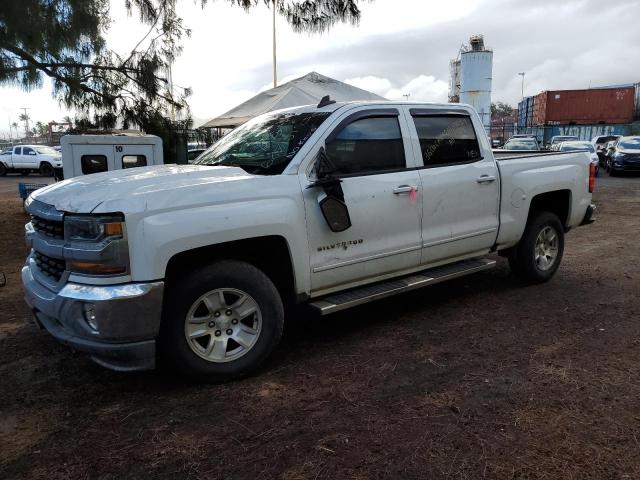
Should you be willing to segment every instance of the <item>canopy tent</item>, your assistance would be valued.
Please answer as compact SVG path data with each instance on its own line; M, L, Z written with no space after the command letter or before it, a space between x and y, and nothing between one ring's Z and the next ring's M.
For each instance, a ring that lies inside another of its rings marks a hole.
M360 100L385 100L384 98L375 94L317 73L313 72L274 88L260 93L225 113L203 124L200 128L235 128L256 116L273 110L317 103L326 95L330 95L331 99L338 102Z

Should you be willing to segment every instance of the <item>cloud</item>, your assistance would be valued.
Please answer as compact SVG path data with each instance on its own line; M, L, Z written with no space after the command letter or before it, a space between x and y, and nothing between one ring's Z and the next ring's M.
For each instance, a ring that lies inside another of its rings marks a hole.
M370 75L371 76L349 78L344 80L344 82L357 87L377 94L382 96L386 96L386 93L392 88L392 84L390 80L386 78L383 78Z
M349 78L343 81L347 83L372 92L382 96L390 100L403 100L408 93L410 100L432 102L447 102L448 83L444 81L436 79L433 75L420 75L410 80L403 85L397 85L389 79L370 75L371 76Z

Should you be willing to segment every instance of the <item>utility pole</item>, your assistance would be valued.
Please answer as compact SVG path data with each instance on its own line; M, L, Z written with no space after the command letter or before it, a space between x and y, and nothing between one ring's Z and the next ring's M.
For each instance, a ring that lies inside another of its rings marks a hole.
M524 99L524 84L525 72L519 72L518 75L522 77L521 97L521 101L522 100Z
M25 137L28 137L29 135L29 119L27 111L28 110L31 108L24 107L20 108L24 111L25 133Z
M406 93L408 94L404 94L401 96L405 97L406 101L408 101L410 96L410 93Z
M273 54L273 84L274 88L277 87L277 78L276 55L276 0L273 0L272 5L272 32Z

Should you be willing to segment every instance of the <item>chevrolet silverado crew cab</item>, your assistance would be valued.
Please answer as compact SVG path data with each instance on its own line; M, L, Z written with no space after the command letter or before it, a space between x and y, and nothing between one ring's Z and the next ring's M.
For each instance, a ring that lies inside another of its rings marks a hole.
M495 251L507 257L515 274L527 283L549 281L560 265L567 230L592 221L594 172L588 152L508 153L496 161L478 115L468 105L403 103L335 103L325 98L320 104L277 111L254 118L221 139L198 158L197 164L151 166L94 174L66 180L34 192L25 203L32 220L26 225L26 239L31 249L21 274L27 301L40 325L60 341L88 354L99 364L118 370L152 369L158 360L184 374L207 380L223 380L244 375L256 368L272 351L283 334L285 311L297 303L305 303L323 315L383 297L490 268L497 260L485 257Z

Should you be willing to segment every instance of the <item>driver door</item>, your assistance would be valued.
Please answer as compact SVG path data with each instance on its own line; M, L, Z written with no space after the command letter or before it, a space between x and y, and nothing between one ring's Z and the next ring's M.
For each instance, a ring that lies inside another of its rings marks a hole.
M335 170L330 175L339 179L352 226L343 232L335 232L330 229L319 207L319 201L325 194L321 187L303 188L305 206L310 254L311 282L312 297L335 290L367 283L408 270L414 269L420 264L422 205L418 199L421 191L420 175L415 166L408 139L408 130L404 119L395 108L364 108L354 112L348 112L324 139L326 155ZM308 184L312 183L315 173L302 179Z

